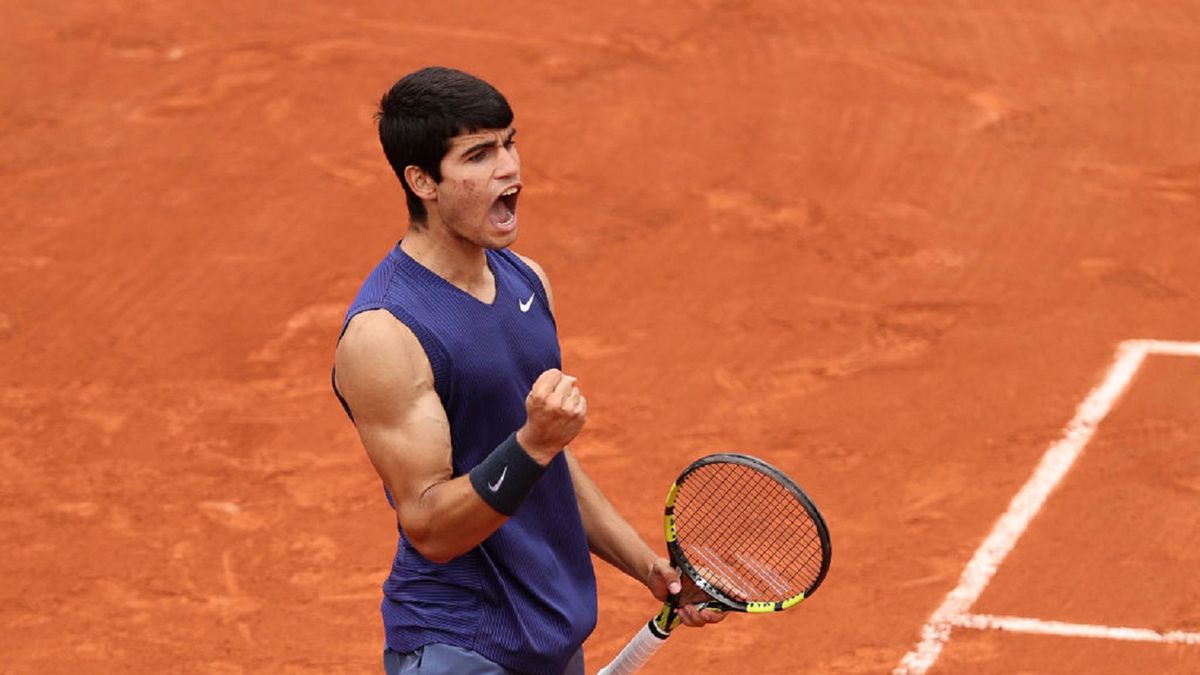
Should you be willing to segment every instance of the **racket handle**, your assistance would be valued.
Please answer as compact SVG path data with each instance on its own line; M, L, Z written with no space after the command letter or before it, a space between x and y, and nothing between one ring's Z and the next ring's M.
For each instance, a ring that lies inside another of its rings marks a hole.
M599 671L597 675L631 675L639 671L662 646L669 634L661 638L650 628L653 620L642 627L619 654L606 666Z

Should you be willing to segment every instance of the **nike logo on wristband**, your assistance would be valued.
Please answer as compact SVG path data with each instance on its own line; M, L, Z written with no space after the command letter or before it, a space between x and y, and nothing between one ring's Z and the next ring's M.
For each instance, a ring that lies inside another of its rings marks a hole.
M500 476L495 483L488 483L488 487L491 492L495 493L499 490L506 476L507 470L507 465L505 465Z

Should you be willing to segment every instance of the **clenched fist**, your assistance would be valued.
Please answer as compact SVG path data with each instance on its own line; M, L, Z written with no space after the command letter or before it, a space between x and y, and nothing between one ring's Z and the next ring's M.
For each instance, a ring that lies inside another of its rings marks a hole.
M577 386L575 377L568 376L555 368L542 373L534 383L526 399L527 420L524 426L516 432L517 441L539 464L546 465L580 432L586 420L587 402Z

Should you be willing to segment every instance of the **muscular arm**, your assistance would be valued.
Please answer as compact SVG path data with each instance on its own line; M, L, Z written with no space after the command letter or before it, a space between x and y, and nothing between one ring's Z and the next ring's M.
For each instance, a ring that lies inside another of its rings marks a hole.
M372 464L394 498L397 517L408 539L425 557L438 562L445 562L473 548L503 524L507 518L488 506L475 492L467 476L452 478L450 427L434 387L432 370L413 332L384 310L360 313L350 323L335 355L337 386L353 412L357 430Z
M394 498L398 521L415 548L434 562L446 562L476 547L506 521L507 505L515 509L523 497L519 492L495 508L479 496L469 475L452 478L452 451L448 419L435 390L432 371L421 345L410 330L385 310L364 312L351 320L334 356L338 388L350 407L363 444L372 463ZM575 385L575 379L553 368L539 375L525 401L527 421L516 433L517 452L529 456L510 467L532 460L544 468L580 431L586 419L586 400ZM525 489L530 489L538 474L526 475ZM515 476L508 483L510 490L522 484Z

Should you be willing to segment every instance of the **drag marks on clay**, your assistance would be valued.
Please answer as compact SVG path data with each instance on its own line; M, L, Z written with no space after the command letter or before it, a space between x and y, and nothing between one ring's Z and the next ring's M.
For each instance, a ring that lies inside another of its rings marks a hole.
M864 311L850 313L840 312L833 317L838 332L855 332L861 335L858 345L843 353L796 358L782 362L779 370L790 373L807 373L821 380L835 380L848 377L876 368L894 365L918 358L927 352L971 310L970 306L954 303L903 303L895 305L866 307Z
M709 422L696 424L697 431L709 431L715 439L722 437L722 420L737 419L745 432L761 434L765 442L784 448L794 446L795 440L780 421L793 419L795 409L805 407L805 399L853 378L889 376L887 371L899 368L918 368L944 338L965 318L973 316L978 308L952 303L903 303L891 305L828 309L824 311L807 308L799 312L825 336L837 336L829 348L813 342L800 349L793 338L786 347L764 349L777 356L773 361L754 365L745 362L737 371L719 365L711 371L716 390L723 392L711 409L715 414ZM831 453L830 466L851 469L863 461L858 451L830 446L823 451ZM798 328L778 328L778 335L797 334Z
M456 25L410 21L399 22L364 19L358 24L375 32L374 42L363 42L365 46L374 49L376 44L389 45L396 35L421 35L439 42L445 39L468 40L501 45L509 49L519 49L549 81L565 83L576 82L592 76L606 77L616 70L627 67L643 67L650 63L681 63L690 60L703 50L701 42L693 37L695 32L675 23L638 30L611 32L576 30L562 30L545 33L522 31L518 33ZM566 52L570 57L554 56Z
M163 78L166 83L155 90L134 93L130 101L132 105L127 114L127 121L142 124L170 123L220 106L226 115L230 106L239 107L257 98L254 94L265 90L282 75L285 69L298 60L311 64L314 55L320 55L319 42L294 45L248 44L232 47L200 44L171 48L166 54L188 54L189 67ZM282 99L273 99L264 105L269 106Z
M54 512L73 516L86 519L94 518L101 511L100 506L96 502L88 501L78 501L74 502L62 502L55 504L51 507Z
M968 102L974 106L978 113L977 119L972 123L972 130L976 133L986 135L995 135L1007 144L1014 145L1031 145L1044 141L1055 134L1056 130L1049 126L1052 109L1045 105L1023 106L1017 104L993 91L976 91L967 96Z
M865 212L861 214L844 214L828 217L832 224L828 231L810 241L806 253L835 273L844 275L862 287L873 289L883 289L908 282L930 283L938 279L949 281L956 280L976 254L972 250L928 243L909 235L908 223L901 217Z
M940 101L950 102L969 117L965 129L978 133L1013 127L1026 127L1021 135L1027 135L1031 120L1045 112L1043 107L1032 107L999 89L999 77L994 64L985 54L983 44L967 41L946 48L962 52L952 66L947 64L945 54L926 56L923 40L913 36L924 35L927 28L913 27L914 14L902 13L885 17L874 17L883 24L875 28L903 48L886 51L875 49L849 49L843 46L797 47L795 52L806 60L838 66L847 66L864 74L877 76L923 97L925 107ZM1028 29L1020 21L1006 27L1007 41L1029 41ZM979 34L998 32L995 26L979 26ZM971 14L957 16L957 21L971 21ZM872 23L862 22L857 25L865 31ZM944 14L929 18L945 19Z
M182 45L169 42L165 40L149 40L142 36L136 37L116 36L107 40L104 45L104 51L109 55L115 58L125 60L150 63L179 61L188 53L189 49Z
M1166 301L1179 300L1191 297L1190 293L1172 284L1166 275L1147 265L1135 266L1118 260L1106 258L1091 258L1079 261L1077 268L1088 277L1106 285L1126 289L1147 300Z
M799 199L777 200L766 198L748 191L725 188L704 191L702 198L712 216L709 220L709 231L716 236L734 231L776 237L781 234L792 233L802 237L805 232L819 232L826 227L824 211L820 204Z
M217 75L212 81L199 84L182 84L131 110L127 116L128 121L135 123L157 123L171 121L177 118L191 116L214 107L232 92L239 89L250 88L268 83L274 78L274 73L264 70L242 72L234 72Z
M204 501L197 504L198 511L208 520L234 532L254 532L267 527L270 523L264 514L256 511L248 511L242 508L238 503L231 501Z
M1189 204L1200 200L1200 164L1189 164L1158 166L1122 165L1107 163L1081 163L1073 167L1081 175L1087 188L1108 195L1126 197L1143 197L1148 196L1178 204Z
M328 344L331 358L334 345L331 336L336 337L345 314L344 303L316 303L299 308L288 317L276 335L248 356L248 362L255 364L281 366L287 366L288 357L299 352L310 353L316 352L321 344Z
M953 247L944 242L912 234L939 228L936 216L925 208L905 201L879 201L860 206L827 203L795 195L785 199L761 192L717 187L705 190L696 197L706 205L703 219L714 239L732 235L757 237L770 242L769 252L759 252L757 265L766 272L777 262L794 268L800 260L812 261L809 265L830 273L847 276L863 286L876 288L889 286L905 280L957 277L977 255L974 251Z
M876 675L887 670L894 659L894 650L882 645L857 646L845 653L833 655L820 662L820 668L814 668L809 672L835 673L842 675Z
M534 31L523 31L518 35L502 30L488 30L447 24L425 23L418 21L399 21L362 18L355 21L358 26L376 30L383 34L406 33L424 35L439 39L448 38L494 43L505 45L531 45L541 47L555 46L565 43L578 47L604 47L611 41L606 34L598 33L589 34L569 31L557 31L547 34L540 34Z
M867 460L866 454L860 446L852 445L848 442L829 440L810 440L805 441L803 452L806 457L811 457L819 461L821 466L833 472L847 474L855 470Z
M335 180L357 189L361 189L394 180L394 175L384 166L374 158L365 156L362 152L354 151L347 153L333 154L311 153L307 155L308 161L328 176Z
M625 353L630 349L628 344L604 335L566 335L561 338L560 344L564 357L564 362L579 359L590 360L608 359Z
M47 256L31 255L0 255L0 274L19 274L43 270L49 267L53 263L53 259Z
M991 103L1002 103L1002 109L1006 111L1012 106L997 95L987 91L992 82L991 76L946 66L935 62L926 62L913 57L899 56L864 50L824 50L804 52L812 58L846 64L858 69L878 74L906 88L939 97L969 102L979 107L978 99Z

